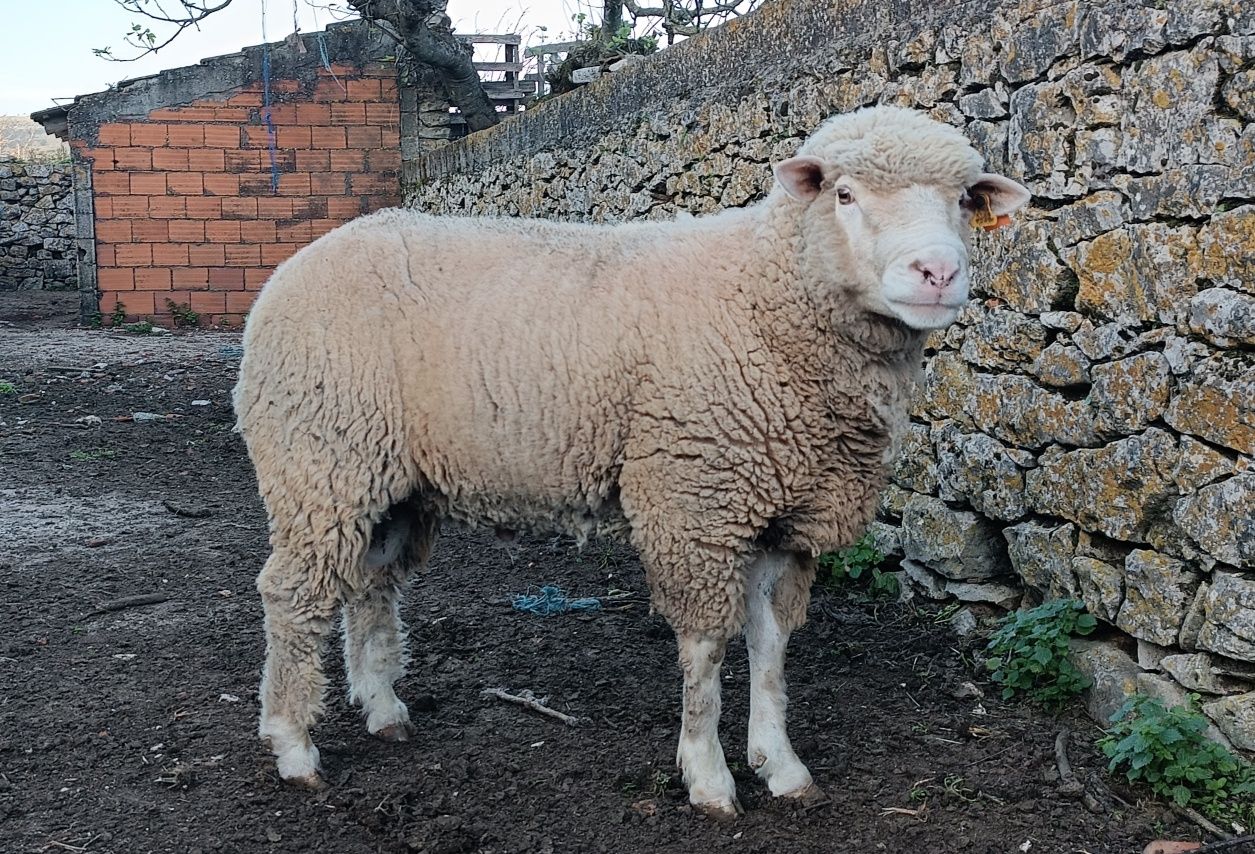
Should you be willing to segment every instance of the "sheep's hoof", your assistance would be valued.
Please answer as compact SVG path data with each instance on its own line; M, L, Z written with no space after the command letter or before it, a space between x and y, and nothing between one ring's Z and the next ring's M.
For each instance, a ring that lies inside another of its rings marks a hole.
M744 810L738 798L734 797L730 803L723 801L713 801L691 804L694 811L708 819L719 822L733 821L740 815L744 815Z
M404 721L388 725L373 733L374 737L387 742L408 742L416 733L416 729L413 724L407 721Z
M830 802L830 798L819 786L812 782L791 792L785 793L779 797L792 799L805 808L816 807Z
M307 790L313 792L319 792L327 789L328 785L321 775L316 772L302 776L284 778L285 783L294 787Z

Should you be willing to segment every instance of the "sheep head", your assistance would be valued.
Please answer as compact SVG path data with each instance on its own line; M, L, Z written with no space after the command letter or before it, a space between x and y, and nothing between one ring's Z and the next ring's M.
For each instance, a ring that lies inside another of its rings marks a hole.
M968 297L970 236L973 229L996 227L1030 200L1030 193L1018 183L999 175L983 172L983 160L958 130L909 109L878 107L832 118L818 129L796 156L775 165L775 176L790 204L803 205L801 261L807 283L871 313L894 317L916 330L943 328L953 321Z

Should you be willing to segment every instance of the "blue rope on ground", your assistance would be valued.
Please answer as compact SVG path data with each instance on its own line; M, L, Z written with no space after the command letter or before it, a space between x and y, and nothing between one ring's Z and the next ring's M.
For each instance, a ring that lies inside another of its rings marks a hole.
M602 603L598 598L592 597L571 599L558 587L551 585L545 585L540 590L539 594L533 595L518 594L513 597L512 603L515 610L542 616L567 613L571 611L596 611L601 609Z

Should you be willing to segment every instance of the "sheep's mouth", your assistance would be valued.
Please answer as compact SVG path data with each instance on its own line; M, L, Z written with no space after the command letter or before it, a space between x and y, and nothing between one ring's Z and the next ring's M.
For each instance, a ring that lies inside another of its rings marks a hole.
M902 322L915 329L935 329L947 327L955 320L962 305L939 301L928 302L889 300L889 307Z

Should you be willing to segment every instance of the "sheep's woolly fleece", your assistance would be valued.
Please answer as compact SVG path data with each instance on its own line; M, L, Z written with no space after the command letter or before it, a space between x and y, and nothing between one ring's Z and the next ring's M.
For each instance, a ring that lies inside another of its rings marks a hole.
M400 501L428 518L435 515L502 528L626 534L642 556L656 608L678 629L729 636L744 622L744 565L764 546L814 554L851 543L869 523L886 480L886 454L906 423L907 400L921 361L923 334L890 319L853 309L840 293L819 292L805 277L804 207L775 192L758 206L680 222L599 226L523 220L434 218L408 210L381 210L326 235L278 267L250 314L235 404L271 522L272 556L267 584L311 601L333 602L367 587L365 554L374 524ZM959 133L903 110L881 108L829 120L803 148L869 180L962 183L978 173L981 160ZM801 622L814 561L795 583L789 622Z

